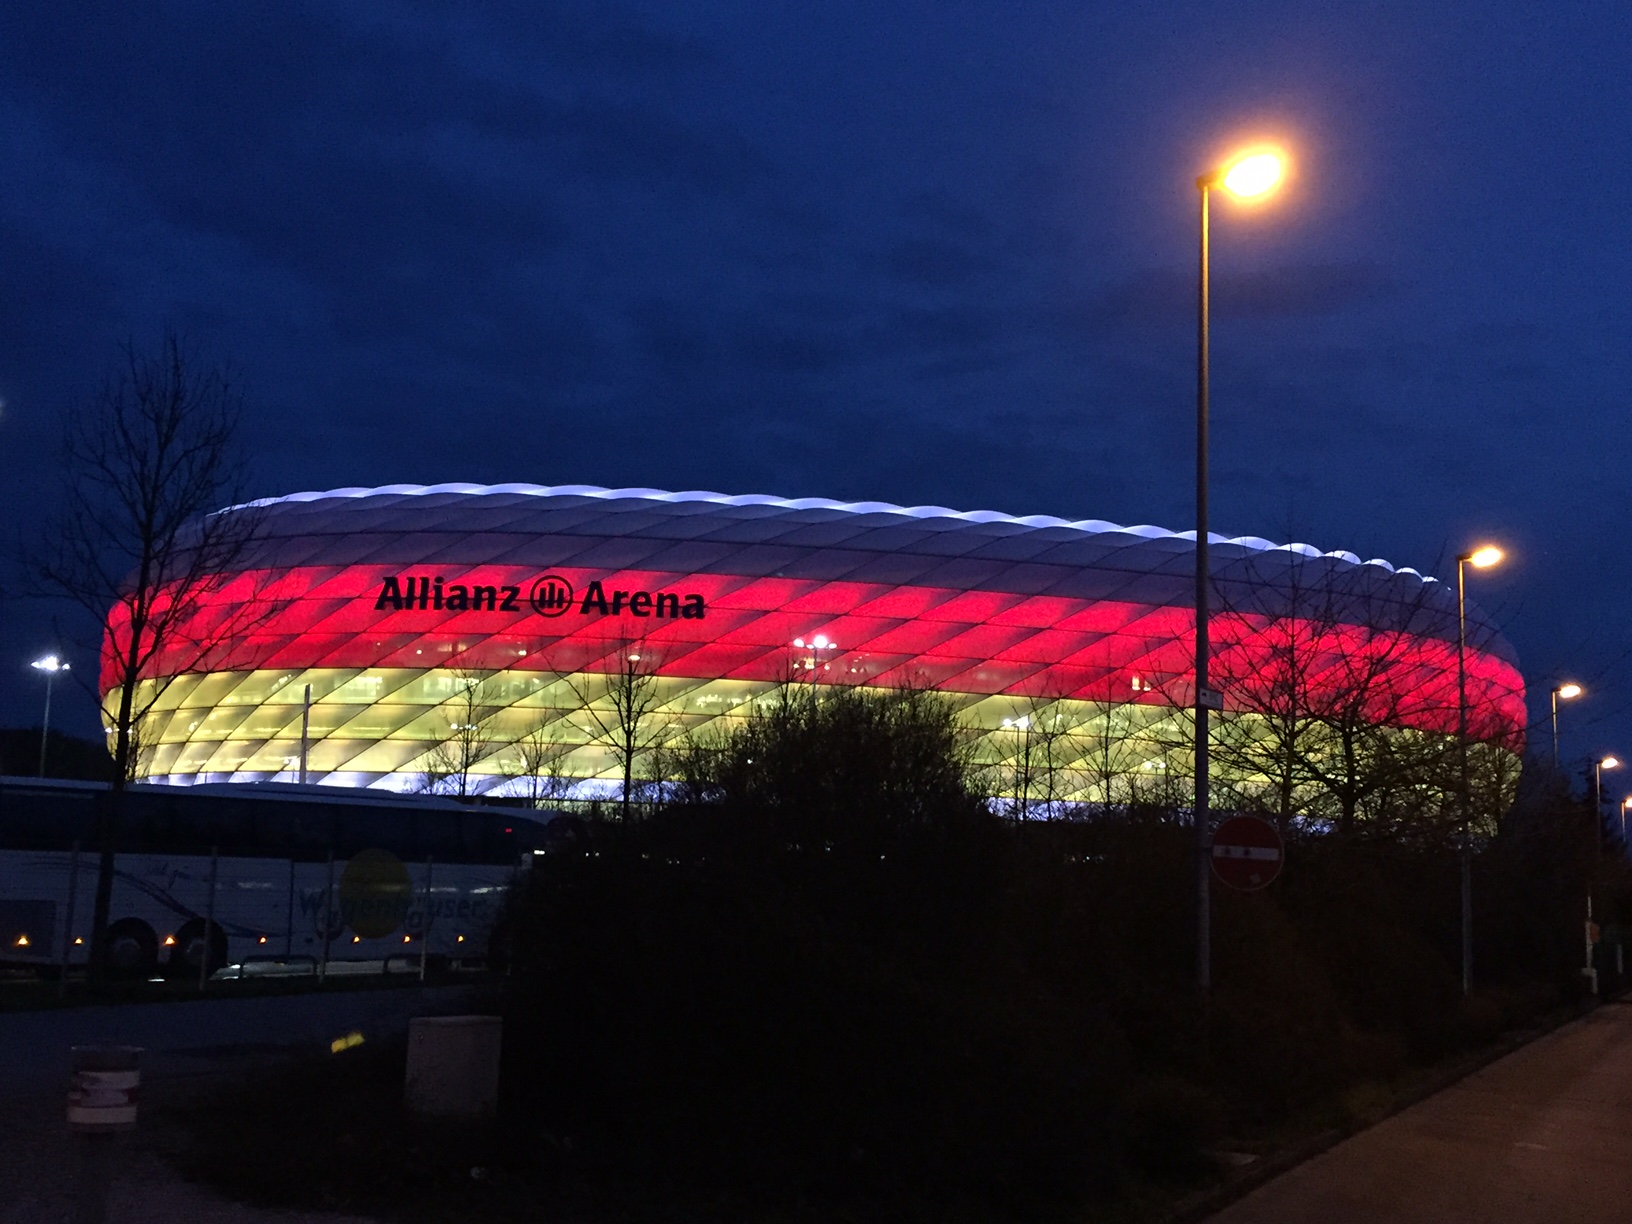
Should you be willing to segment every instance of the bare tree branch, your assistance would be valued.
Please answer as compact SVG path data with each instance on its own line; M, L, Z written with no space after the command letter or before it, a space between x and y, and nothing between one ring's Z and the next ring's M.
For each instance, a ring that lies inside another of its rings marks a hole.
M218 599L257 541L260 516L252 507L220 508L241 501L245 466L236 442L244 398L229 368L199 360L191 346L171 330L150 353L129 342L97 393L65 420L63 500L39 550L24 555L36 595L69 600L107 628L101 659L101 689L106 695L115 768L114 795L98 825L101 861L93 920L92 971L99 974L112 875L120 791L143 773L153 747L146 717L173 676L210 668L254 623L274 610L257 598Z
M577 748L568 734L570 728L563 717L550 717L540 710L536 717L509 746L513 755L506 758L503 766L506 777L518 783L531 808L541 809L565 799L573 783L562 771L567 757Z
M451 672L455 694L444 704L447 720L447 732L421 757L422 769L418 789L423 793L449 795L463 799L474 795L476 767L498 751L500 744L496 741L494 723L503 708L489 694L490 678L473 671L457 669Z
M636 775L668 737L667 720L659 715L662 700L656 675L659 660L653 647L639 639L621 638L607 658L608 668L604 673L577 675L567 677L581 705L592 741L608 748L623 775L619 817L625 821L630 819Z

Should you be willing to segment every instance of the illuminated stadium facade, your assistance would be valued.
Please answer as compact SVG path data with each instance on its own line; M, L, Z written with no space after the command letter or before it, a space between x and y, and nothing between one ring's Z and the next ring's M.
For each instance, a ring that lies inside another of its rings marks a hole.
M788 682L934 687L956 703L995 779L1008 778L1047 743L1051 798L1100 802L1137 783L1182 803L1188 772L1193 640L1193 536L1153 528L887 504L584 487L440 485L302 493L224 512L255 516L256 542L242 571L222 576L197 614L201 638L212 624L234 627L202 657L160 653L144 682L152 707L141 730L142 772L155 781L294 780L299 766L307 685L312 693L305 741L311 779L329 784L413 790L447 774L448 743L462 738L469 789L518 793L540 769L578 794L615 791L623 773L607 732L617 674L653 675L643 745L728 726ZM1298 545L1213 537L1215 676L1226 693L1225 722L1255 734L1290 659L1307 703L1363 707L1367 718L1427 737L1456 732L1456 593L1413 571ZM1511 754L1523 749L1524 687L1510 647L1470 606L1467 688L1472 736ZM1342 691L1363 671L1366 690L1353 700ZM527 769L526 742L548 747Z

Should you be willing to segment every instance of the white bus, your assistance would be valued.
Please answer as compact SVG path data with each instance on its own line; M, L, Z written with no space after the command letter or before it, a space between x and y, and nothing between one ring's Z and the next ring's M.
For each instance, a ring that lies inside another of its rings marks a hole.
M109 969L126 976L243 976L281 972L339 973L479 964L485 957L504 894L532 856L581 838L584 827L572 816L323 787L260 783L185 787L132 785L116 798L105 784L0 777L0 965L59 974L87 964L99 863L99 816L116 803L116 856L106 941Z

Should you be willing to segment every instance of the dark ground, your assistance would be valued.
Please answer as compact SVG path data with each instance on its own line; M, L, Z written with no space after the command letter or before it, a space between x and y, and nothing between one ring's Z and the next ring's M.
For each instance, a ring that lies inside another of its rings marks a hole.
M263 1096L285 1084L290 1061L316 1057L336 1035L358 1030L377 1043L404 1031L409 1016L467 1010L479 1005L469 987L316 993L288 997L68 1008L0 1013L0 1224L54 1224L69 1218L80 1155L63 1119L71 1047L102 1042L143 1046L143 1106L138 1132L119 1140L118 1176L112 1198L111 1224L232 1224L277 1220L285 1224L302 1224L305 1218L237 1203L211 1187L179 1175L171 1160L198 1149L191 1122L199 1103L235 1085L259 1084L244 1106L258 1112ZM235 1149L229 1160L277 1165L281 1141L273 1148ZM322 1104L325 1114L346 1107L331 1097ZM342 1224L336 1216L312 1218Z

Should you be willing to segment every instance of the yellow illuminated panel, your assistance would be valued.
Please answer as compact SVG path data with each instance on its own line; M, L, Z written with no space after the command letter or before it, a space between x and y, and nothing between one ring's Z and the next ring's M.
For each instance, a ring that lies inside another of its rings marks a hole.
M503 671L479 674L405 670L314 669L299 673L250 672L184 678L224 702L215 712L197 709L189 702L156 701L142 733L144 776L173 781L294 779L299 775L301 707L282 700L286 691L313 688L307 753L309 779L400 790L424 790L447 764L449 745L463 743L469 792L526 793L529 759L551 778L567 784L620 782L622 769L604 728L616 725L606 676ZM1190 711L1153 700L1146 686L1122 702L945 693L970 735L970 751L991 792L1041 804L1060 802L1183 804L1192 771ZM641 733L655 745L677 745L685 736L727 731L760 703L776 700L780 686L775 682L655 677L655 703ZM1271 784L1252 764L1254 743L1268 743L1270 724L1259 716L1229 712L1218 723L1215 768L1218 785L1257 790Z

